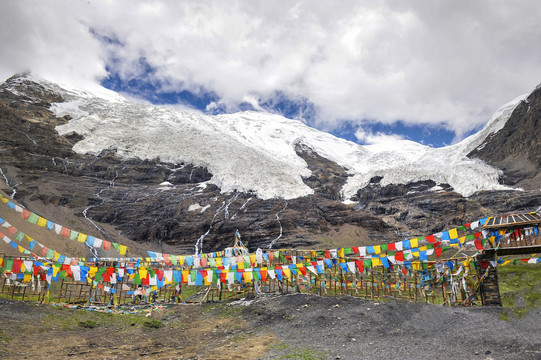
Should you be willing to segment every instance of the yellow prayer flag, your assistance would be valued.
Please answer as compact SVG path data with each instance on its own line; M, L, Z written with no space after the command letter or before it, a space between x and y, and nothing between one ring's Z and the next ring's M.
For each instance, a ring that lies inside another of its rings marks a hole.
M449 246L452 247L459 247L459 243L450 243Z
M183 256L178 256L179 262L180 265L183 266L185 262L185 257Z
M54 261L58 261L58 260L60 256L60 254L58 252L54 251L54 258L53 256Z
M32 275L30 274L25 274L24 277L23 281L25 282L23 283L27 283L31 281Z
M508 264L514 260L505 260L502 264L502 266L504 266Z
M9 200L6 198L2 197L1 199L4 204L6 204Z
M459 238L459 242L462 244L464 244L466 240L466 236L461 237Z
M37 225L41 227L45 227L47 223L47 220L44 218L40 216L38 218Z
M283 268L283 270L282 268L283 274L286 278L291 279L291 269L287 268Z
M60 269L60 267L54 266L53 267L53 277L56 277Z
M250 263L256 263L256 256L255 254L251 254L250 256L249 254Z
M418 248L418 238L413 238L411 239L410 240L410 244L412 249L414 248Z
M372 258L371 260L373 268L374 267L383 265L382 264L380 258Z
M381 252L381 245L375 245L377 246L373 246L375 254L380 254Z
M78 236L77 241L81 243L85 242L87 238L87 235L82 233L79 233Z
M339 248L337 251L337 256L340 258L344 258L345 256L345 252L344 248Z
M223 258L219 257L217 258L216 259L216 267L221 267L222 265L222 259Z
M244 272L243 275L244 281L247 283L251 283L252 281L252 272Z
M423 247L419 247L419 251L424 251L428 250L427 246L421 246Z
M419 257L419 252L417 251L412 251L411 254L416 257Z
M18 249L20 253L22 253L26 250L24 248L19 245L18 244Z
M139 274L141 279L147 278L146 277L148 273L148 270L146 268L142 267L140 268L139 269Z
M419 261L413 261L412 264L412 269L415 270L420 270L421 266L421 262Z
M153 291L157 291L158 289L159 288L155 285L151 287L152 292Z
M32 242L33 240L33 238L32 238L27 235L25 235L26 238L28 242Z
M119 255L123 255L122 256L126 255L127 247L128 246L120 245L119 246Z
M89 270L88 273L89 277L94 277L98 269L98 267L91 266L90 268L89 266Z
M449 232L449 237L450 239L454 239L458 238L458 235L457 228L453 228L455 229L450 229Z

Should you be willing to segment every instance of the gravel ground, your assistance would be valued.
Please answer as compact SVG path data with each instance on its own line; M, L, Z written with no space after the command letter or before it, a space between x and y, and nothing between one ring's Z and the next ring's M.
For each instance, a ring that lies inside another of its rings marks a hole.
M500 308L479 307L465 308L406 303L394 301L376 302L350 297L322 297L311 295L295 294L235 302L230 304L173 305L147 315L113 315L0 299L0 359L63 359L67 358L102 359L197 359L201 360L222 359L290 359L307 360L330 359L541 359L541 309L532 310L526 318L509 321L499 320ZM154 321L161 326L149 327L147 323Z
M509 321L500 320L499 315L502 309L493 307L477 307L465 308L395 302L397 301L376 302L350 297L322 297L311 295L297 294L253 301L243 311L243 316L257 327L268 327L282 341L281 345L271 347L271 352L260 359L292 358L297 359L522 359L541 359L541 310L537 309L524 319Z

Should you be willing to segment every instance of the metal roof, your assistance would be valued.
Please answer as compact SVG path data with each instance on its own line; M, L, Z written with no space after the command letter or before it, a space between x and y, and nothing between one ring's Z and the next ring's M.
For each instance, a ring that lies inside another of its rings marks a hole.
M535 212L531 213L499 216L490 218L487 221L484 225L484 228L491 228L512 227L516 227L524 225L537 224L541 223L541 215Z

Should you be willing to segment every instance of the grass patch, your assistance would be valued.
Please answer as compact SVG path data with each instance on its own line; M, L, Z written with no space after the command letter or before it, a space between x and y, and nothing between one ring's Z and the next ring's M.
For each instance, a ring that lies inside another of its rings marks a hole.
M230 306L225 303L220 304L203 304L203 312L211 313L213 317L220 318L235 318L241 316L242 308L238 306Z
M518 263L515 265L510 265L498 268L498 274L500 293L503 307L508 310L499 315L501 320L510 320L513 316L519 318L527 315L531 309L537 308L541 306L541 266L534 264Z
M87 320L85 321L80 321L78 324L79 327L88 328L94 328L98 325L95 321L91 320Z
M65 308L58 308L46 315L46 319L42 322L42 326L46 328L60 328L66 330L76 329L76 328L80 327L89 329L99 327L121 328L128 327L142 327L148 320L144 313L138 314L117 314L94 312L83 310L77 310Z
M145 321L143 324L144 327L157 329L163 326L163 325L162 321L156 319L152 319L149 321Z
M279 359L284 359L305 360L323 360L327 358L327 356L324 352L317 350L305 348L297 350L296 350L286 355L282 355Z

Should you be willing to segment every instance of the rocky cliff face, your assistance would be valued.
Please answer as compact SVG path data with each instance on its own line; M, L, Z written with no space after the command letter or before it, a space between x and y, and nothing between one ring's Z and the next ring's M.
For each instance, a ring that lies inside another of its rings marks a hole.
M541 189L541 86L538 86L529 96L516 107L511 116L502 129L485 140L483 144L469 154L469 157L480 159L505 171L501 182L528 189Z
M29 79L14 77L0 87L0 169L2 173L0 188L27 207L58 223L86 227L78 230L120 243L129 239L145 244L146 248L168 252L193 252L196 245L205 252L217 250L231 245L235 231L239 230L251 249L259 247L333 247L381 243L437 232L454 225L460 225L488 215L535 210L541 203L539 190L517 191L488 191L466 198L452 191L450 186L429 181L398 185L380 186L378 178L374 178L370 184L357 192L354 206L341 203L341 189L348 176L344 168L318 154L311 148L298 143L295 150L307 163L312 175L303 179L315 194L290 200L276 199L263 200L250 193L235 192L223 193L216 186L207 183L212 176L208 169L187 163L166 163L159 160L120 159L112 148L96 156L76 154L71 148L82 136L73 133L60 136L55 130L56 126L69 121L69 116L58 118L49 109L51 103L64 100L58 94ZM539 142L532 137L530 152L526 158L539 173ZM529 120L519 126L535 126L539 118L539 105L534 110L523 109ZM522 173L505 172L519 183Z

